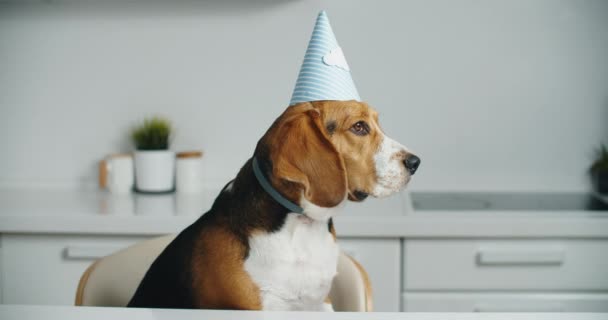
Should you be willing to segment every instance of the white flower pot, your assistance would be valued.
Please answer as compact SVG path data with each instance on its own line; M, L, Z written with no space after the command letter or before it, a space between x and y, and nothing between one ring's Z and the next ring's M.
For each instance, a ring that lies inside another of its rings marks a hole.
M135 151L135 170L136 190L143 192L168 192L174 190L175 164L175 156L174 152L167 150L154 150L150 151Z

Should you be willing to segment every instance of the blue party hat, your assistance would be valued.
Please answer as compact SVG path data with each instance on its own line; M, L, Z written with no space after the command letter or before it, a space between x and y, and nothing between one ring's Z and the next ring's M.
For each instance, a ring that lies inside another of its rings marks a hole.
M318 16L316 22L304 59L290 103L292 105L302 102L325 100L361 100L351 76L349 67L343 54L342 50L338 44L325 11L321 11Z

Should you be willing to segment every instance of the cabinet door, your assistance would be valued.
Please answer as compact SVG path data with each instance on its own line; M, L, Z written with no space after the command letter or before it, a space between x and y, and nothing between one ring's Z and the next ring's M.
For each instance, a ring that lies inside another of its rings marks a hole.
M77 236L35 235L1 235L2 247L0 253L0 270L2 274L1 290L4 304L44 304L73 305L74 303L77 285L82 274L94 260L119 250L146 238L144 237L127 237Z
M338 241L341 248L344 252L357 260L365 268L369 275L372 286L373 296L373 305L374 311L397 312L400 308L400 263L401 241L398 239L369 239L343 238Z
M576 291L580 292L591 291L608 291L608 241L603 239L457 239L453 240L441 239L407 239L404 245L404 274L403 285L406 291L427 290L433 291L448 290L479 290Z
M403 296L403 305L404 311L411 312L608 312L608 295L596 293L573 293L569 294L561 293L470 293L460 292L456 293L438 292L405 292Z

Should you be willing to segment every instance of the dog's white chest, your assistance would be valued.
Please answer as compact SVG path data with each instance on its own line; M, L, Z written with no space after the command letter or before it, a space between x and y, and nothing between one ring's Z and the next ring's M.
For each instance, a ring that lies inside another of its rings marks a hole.
M276 233L253 235L249 240L250 249L248 257L244 265L247 271L260 290L264 310L322 310L333 279L336 274L339 249L325 222L314 221L293 213L288 215L284 226Z

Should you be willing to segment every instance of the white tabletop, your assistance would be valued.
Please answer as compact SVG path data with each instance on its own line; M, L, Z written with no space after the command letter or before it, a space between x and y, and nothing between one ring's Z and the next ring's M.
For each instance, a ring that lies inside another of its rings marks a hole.
M107 235L158 235L178 232L190 224L210 208L219 190L210 189L195 195L182 195L178 194L158 195L129 194L120 196L97 190L58 190L0 189L0 233L94 234ZM407 194L401 193L385 199L369 199L362 203L348 203L334 220L338 235L342 237L363 237L386 238L414 237L449 238L500 237L521 238L550 237L569 237L608 238L608 213L588 211L489 211L479 210L469 211L459 210L411 211L406 201Z
M563 320L567 319L586 320L608 320L608 314L588 313L492 313L485 314L481 313L341 313L301 312L265 312L243 311L205 310L138 309L126 308L54 306L34 306L0 305L0 319L7 320L53 320L57 319L66 320L99 320L103 319L122 320L160 320L164 319L171 320L177 319L182 320L198 320L202 319L225 320L334 320L358 319L391 320L471 320L475 319L486 320Z

